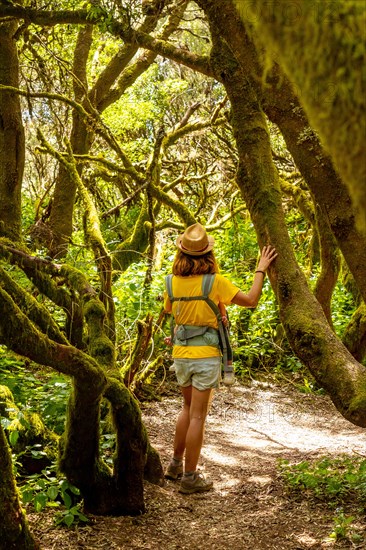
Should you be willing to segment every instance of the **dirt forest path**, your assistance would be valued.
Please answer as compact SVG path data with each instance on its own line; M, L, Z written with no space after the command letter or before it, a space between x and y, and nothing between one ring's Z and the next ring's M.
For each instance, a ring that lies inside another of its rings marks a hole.
M146 514L140 517L96 518L87 526L74 529L57 529L52 526L52 516L30 515L32 526L40 541L42 550L61 549L115 550L124 549L156 549L169 550L208 549L289 550L366 548L366 542L355 544L349 541L332 542L326 539L333 528L333 512L323 503L289 498L278 475L277 460L282 457L295 462L319 457L343 454L366 456L365 430L352 425L341 417L327 397L299 393L293 390L259 384L246 387L237 384L232 389L222 388L216 394L210 410L200 468L214 480L214 491L205 494L185 495L178 494L178 483L169 481L163 488L146 483ZM169 460L174 428L174 420L180 408L180 397L175 394L160 401L144 405L143 414L152 443L160 453L165 465ZM356 525L359 533L366 527L366 520L364 525Z

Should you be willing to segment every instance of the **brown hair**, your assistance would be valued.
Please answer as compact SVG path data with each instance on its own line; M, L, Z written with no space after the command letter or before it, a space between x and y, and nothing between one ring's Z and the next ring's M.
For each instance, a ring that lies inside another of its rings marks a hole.
M180 250L178 250L174 261L172 270L174 275L179 276L197 275L218 273L219 271L218 265L215 257L213 251L212 251L200 256L192 256L184 253Z

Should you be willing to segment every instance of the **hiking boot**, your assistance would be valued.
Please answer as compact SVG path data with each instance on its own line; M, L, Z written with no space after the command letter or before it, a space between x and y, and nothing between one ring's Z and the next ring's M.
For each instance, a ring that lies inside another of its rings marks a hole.
M180 493L188 494L197 493L208 491L213 487L213 482L205 479L204 475L199 472L195 472L193 476L185 476L182 478L179 490Z
M165 478L173 480L176 480L183 475L183 462L178 462L172 459L166 470L165 474Z

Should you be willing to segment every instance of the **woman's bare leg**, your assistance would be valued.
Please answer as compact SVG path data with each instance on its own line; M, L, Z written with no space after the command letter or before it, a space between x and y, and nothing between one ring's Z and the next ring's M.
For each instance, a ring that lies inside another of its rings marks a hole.
M179 415L177 421L174 442L174 458L178 459L182 459L184 454L185 447L186 441L186 436L188 429L190 421L190 410L192 390L192 385L187 387L180 387L184 399L183 403L183 407Z
M184 472L191 472L196 471L199 458L203 441L205 422L212 392L212 389L201 391L193 387L192 386L189 414L189 425L186 432L185 443L185 463Z

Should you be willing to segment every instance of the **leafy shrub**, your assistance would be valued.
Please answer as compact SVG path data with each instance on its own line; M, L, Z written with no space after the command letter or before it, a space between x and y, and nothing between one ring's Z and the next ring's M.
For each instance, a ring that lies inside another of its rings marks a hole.
M348 500L357 501L364 505L366 502L366 459L345 456L333 459L327 458L323 458L312 463L308 461L301 462L297 464L290 464L288 460L279 460L279 468L282 479L284 480L289 490L295 493L299 492L303 495L304 491L320 500L324 500L334 505L342 503Z
M314 462L304 461L297 464L290 464L288 460L280 459L278 463L280 474L289 492L293 495L300 495L301 499L313 497L320 501L328 504L335 512L333 519L333 528L328 538L329 541L336 541L346 539L358 544L364 540L364 535L359 532L354 525L358 515L362 521L365 512L366 498L366 459L344 456L336 458L323 458ZM346 506L352 509L352 515L347 514L344 509Z
M337 541L337 540L350 539L354 542L359 542L363 540L363 537L359 534L352 528L352 524L355 519L355 516L349 516L345 515L342 509L338 509L336 515L333 519L334 525L333 529L329 536L329 539Z
M43 470L41 474L37 474L25 477L19 482L21 497L23 504L32 504L36 512L40 512L49 507L55 508L62 507L66 508L55 515L55 523L58 525L64 524L68 527L79 522L89 522L88 518L80 511L80 491L64 478L59 478L56 474L56 466L54 463L51 468Z
M12 355L7 353L4 349L0 349L0 373L2 384L6 385L12 393L16 404L23 414L26 410L29 413L36 412L40 414L45 425L52 431L60 435L63 433L66 413L66 406L70 390L70 383L68 379L62 375L51 373L36 366L33 367L34 372L29 369L26 362Z

